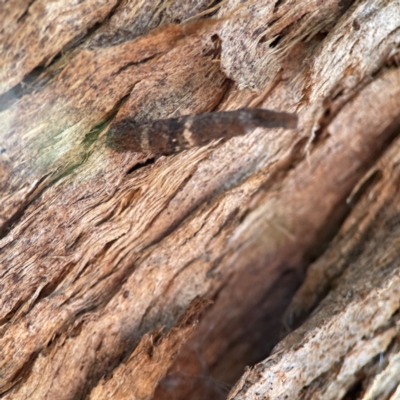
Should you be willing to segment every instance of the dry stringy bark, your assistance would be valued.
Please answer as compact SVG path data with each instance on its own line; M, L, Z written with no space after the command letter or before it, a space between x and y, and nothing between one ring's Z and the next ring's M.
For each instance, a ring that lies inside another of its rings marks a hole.
M400 11L397 2L374 0L353 3L336 0L297 2L293 0L247 2L227 20L209 25L165 26L146 34L160 23L182 21L182 12L164 20L158 5L177 8L178 2L143 1L120 2L113 15L108 15L100 32L97 11L83 12L81 7L113 7L102 0L85 2L76 7L74 26L60 2L40 18L43 1L34 2L15 17L16 33L29 40L32 46L17 46L8 60L8 71L23 67L17 74L6 75L6 86L21 81L22 92L1 112L1 213L4 238L0 243L1 287L0 390L4 399L136 398L141 400L226 399L226 390L237 381L245 365L255 365L277 341L281 314L301 280L310 257L318 257L321 247L351 209L345 203L392 134L385 129L399 113L400 70L382 71L386 59L400 44ZM335 399L363 373L353 360L373 360L397 332L380 322L398 308L398 278L378 286L381 270L372 274L374 262L367 258L354 273L359 277L367 277L376 290L363 302L349 304L360 297L359 285L337 294L336 321L331 319L328 308L298 341L284 342L280 358L268 359L244 377L231 396L246 399L263 397L316 398L323 379ZM162 157L142 167L149 157L144 153L114 151L105 145L104 126L116 112L115 123L130 115L139 124L214 110L235 110L244 106L296 111L302 120L298 131L257 131L221 145L191 150L173 157ZM398 250L396 225L385 231L375 222L384 220L372 202L347 234L369 235L374 260L390 260L384 250ZM45 76L40 87L27 88L21 76L58 53L63 56L44 70ZM179 322L196 297L215 300L194 327L191 319ZM340 259L329 264L337 268L342 258L356 257L347 239L334 246ZM391 209L388 221L396 222L396 215L384 199L399 200L382 186L379 202L384 210ZM366 219L395 241L384 242L364 229ZM215 18L225 17L240 2L227 0ZM169 373L153 398L152 390L174 361ZM67 36L51 41L62 26L70 30ZM301 148L310 137L307 158ZM62 54L66 41L73 51ZM398 188L396 181L388 181L387 187ZM337 361L346 360L338 374ZM89 38L79 36L89 27ZM56 26L57 30L39 28Z
M161 154L173 154L192 147L203 146L216 139L227 139L245 134L258 127L273 128L280 127L290 129L297 128L297 114L261 109L241 109L234 111L207 113L185 116L178 118L165 119L152 121L147 124L138 125L132 118L126 118L112 125L108 135L108 145L117 150L131 149L139 152Z

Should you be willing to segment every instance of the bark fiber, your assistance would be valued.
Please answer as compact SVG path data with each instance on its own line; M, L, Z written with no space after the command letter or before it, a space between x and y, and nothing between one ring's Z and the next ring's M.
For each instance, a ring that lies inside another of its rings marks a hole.
M277 399L400 399L400 267L400 0L264 0L256 1L222 0L31 1L9 0L0 4L0 399L133 399L138 400L229 399L234 400ZM299 114L298 130L257 128L248 135L166 156L113 150L106 143L110 125L127 118L138 124L212 111L235 110L243 107L271 109Z

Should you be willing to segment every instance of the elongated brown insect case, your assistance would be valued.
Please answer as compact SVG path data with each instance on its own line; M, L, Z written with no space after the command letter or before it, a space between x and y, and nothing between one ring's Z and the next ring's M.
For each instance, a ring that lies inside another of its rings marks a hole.
M123 119L111 125L108 135L108 145L117 151L132 150L138 152L169 155L190 148L205 145L216 139L227 139L246 134L258 127L273 128L279 127L289 129L297 128L297 115L292 113L280 112L264 109L254 109L244 108L233 111L205 113L196 115L190 115L177 118L156 120L145 124L139 124L130 118Z

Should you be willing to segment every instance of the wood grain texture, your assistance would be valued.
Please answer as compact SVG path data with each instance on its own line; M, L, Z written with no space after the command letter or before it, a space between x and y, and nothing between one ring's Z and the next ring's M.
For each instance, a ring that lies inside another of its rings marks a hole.
M397 213L398 179L398 139L385 154L376 161L372 171L379 169L381 173L373 185L369 184L366 194L360 185L348 199L349 206L356 196L361 197L336 238L330 249L309 268L306 280L286 312L286 328L295 327L318 305L314 315L291 335L284 339L274 350L274 354L251 370L247 371L239 384L232 391L230 399L246 399L257 398L256 393L262 393L270 399L298 398L329 399L342 398L358 380L357 374L380 353L384 353L398 335L396 326L397 317L393 316L400 307L400 299L397 281L399 272L397 265L398 256L395 243L398 237L390 235L387 225ZM372 147L377 150L378 142L373 143L368 141L374 136L382 143L400 130L400 74L398 69L384 74L360 92L357 99L345 106L329 126L330 141L337 139L351 126L354 142L342 142L341 163L345 160L344 155L347 151L355 163L343 171L335 161L329 171L324 171L323 176L327 176L327 185L338 192L338 182L343 189L363 158ZM334 148L339 149L341 145L330 143L332 162L335 157ZM379 252L377 242L381 246L392 251ZM322 179L313 181L321 188ZM366 172L366 178L372 177L371 172ZM329 294L328 284L334 288ZM311 155L310 166L315 165ZM313 168L313 173L319 174L318 169ZM290 229L291 234L297 236L296 232ZM329 198L325 198L320 200L326 202Z
M200 1L189 11L181 1L118 2L71 2L63 15L60 2L8 2L0 11L6 16L0 44L6 49L1 79L0 172L0 392L3 399L182 399L227 398L246 399L291 397L310 398L345 398L358 383L366 400L388 389L386 399L396 390L398 284L397 267L397 167L400 97L400 75L396 63L390 62L400 45L400 9L396 1L226 1L220 2ZM129 149L120 153L107 146L107 134L125 119L141 126L189 115L237 110L244 107L279 110L299 115L298 130L268 129L258 126L246 135L157 158ZM282 329L281 321L287 306L286 333L299 326L266 358L279 340ZM380 382L378 353L385 362ZM245 365L258 365L241 376Z
M2 56L0 62L0 95L22 81L25 75L29 73L35 68L44 64L49 64L52 60L67 44L84 36L90 28L104 20L118 1L93 0L84 2L74 0L49 2L42 0L26 2L15 0L4 2L0 8L0 20L3 21L0 36L0 49ZM75 18L78 13L83 18Z

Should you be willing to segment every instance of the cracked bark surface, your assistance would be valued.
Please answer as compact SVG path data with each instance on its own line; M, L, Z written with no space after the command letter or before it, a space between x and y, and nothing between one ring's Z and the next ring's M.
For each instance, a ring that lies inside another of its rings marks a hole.
M400 2L392 0L336 1L192 1L60 2L33 1L28 4L15 0L0 5L2 59L0 69L0 397L6 399L288 399L396 399L400 397L398 310L400 305L398 256L400 87ZM209 111L232 110L242 107L259 107L298 113L300 122L297 131L257 129L249 135L168 156L114 151L106 145L109 124L128 116L140 123Z

